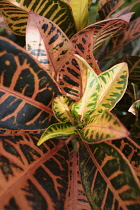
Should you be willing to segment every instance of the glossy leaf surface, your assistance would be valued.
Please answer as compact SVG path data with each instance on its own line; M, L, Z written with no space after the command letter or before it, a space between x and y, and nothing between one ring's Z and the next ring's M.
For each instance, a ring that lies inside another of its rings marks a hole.
M58 123L50 125L42 135L37 145L39 146L44 142L52 138L53 138L61 136L66 136L77 133L76 128L73 126L72 125L70 122L66 122L62 123Z
M73 123L74 119L72 118L71 109L72 105L74 102L72 99L65 96L60 96L56 98L55 98L52 105L52 109L53 109L55 116L56 117L58 121L63 122L69 122Z
M125 2L122 0L109 0L105 1L101 0L101 2L100 0L98 4L99 6L100 7L101 7L98 12L101 19L105 19L106 18L117 9Z
M100 88L100 86L97 75L93 70L83 58L79 56L76 56L76 59L79 65L81 71L82 79L82 89L83 95L81 99L77 102L73 104L72 108L72 112L77 121L82 121L89 117L90 113L95 109L97 105Z
M125 92L127 86L128 80L128 68L126 63L121 63L114 66L108 70L102 73L98 76L101 85L101 89L97 107L95 111L95 113L93 113L93 115L99 113L100 113L105 109L112 110L113 108L120 99L121 99Z
M26 47L27 51L35 57L45 68L55 79L57 74L57 73L60 68L65 62L67 57L69 57L73 50L73 48L72 44L68 38L65 34L56 24L49 20L44 17L38 15L33 12L30 12L29 14L27 26L26 31Z
M32 0L28 1L24 0L0 0L1 7L0 10L6 21L9 27L15 34L20 35L25 35L28 14L31 10L38 14L51 20L61 27L60 28L68 35L66 36L70 37L77 32L76 31L76 30L74 21L70 6L64 2L59 0L45 0L47 1L41 0Z
M1 37L0 40L0 60L1 66L0 70L1 78L0 90L1 95L0 122L0 127L4 129L8 129L19 130L23 129L26 130L31 130L42 129L46 128L49 124L54 122L54 118L51 106L53 99L60 93L57 86L55 82L46 71L42 68L40 64L36 61L23 49L17 45L5 38Z
M66 197L66 193L68 189L68 163L69 159L68 154L68 150L66 146L64 146L63 142L54 139L39 147L36 145L40 135L30 135L26 135L6 136L1 137L0 142L0 159L1 163L0 176L0 209L19 209L23 210L28 209L63 209L64 207Z
M137 178L134 172L126 158L114 147L108 143L99 143L101 144L87 145L89 144L81 145L80 150L80 170L83 182L84 187L86 191L88 197L93 209L97 210L98 209L113 209L117 210L121 209L126 210L138 210L140 206L139 201L139 183Z
M87 125L80 131L79 131L83 141L85 141L89 143L101 142L102 141L108 140L117 139L125 137L129 135L129 133L119 120L110 112L106 110L104 110L104 111L93 119L92 118L92 122L89 121Z

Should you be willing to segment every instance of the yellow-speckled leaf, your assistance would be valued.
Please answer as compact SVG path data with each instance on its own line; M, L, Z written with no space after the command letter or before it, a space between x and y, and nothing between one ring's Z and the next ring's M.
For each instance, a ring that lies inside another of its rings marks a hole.
M100 88L98 77L96 74L86 61L81 57L77 55L75 57L79 65L80 69L82 72L82 87L83 95L81 99L72 106L72 112L74 116L77 121L82 121L89 117L89 114L95 109L97 105Z
M95 115L102 112L104 109L111 110L113 109L116 104L122 97L125 92L127 86L128 80L128 67L126 63L121 63L114 66L108 70L100 74L98 77L101 85L100 94L97 107L94 113L93 112L91 117L90 115L90 122L94 116Z
M81 136L83 140L89 143L99 142L107 140L119 139L120 138L126 137L130 134L129 133L119 120L109 111L107 110L105 110L95 118L94 119L92 122L92 123L86 125L80 132Z
M69 37L76 33L75 21L74 20L71 8L68 4L62 1L58 0L27 0L0 0L0 11L3 16L4 17L7 24L12 31L16 34L21 35L25 35L26 26L27 22L28 14L31 10L38 14L51 20L57 24L67 35Z
M63 122L69 122L73 123L74 120L73 119L71 113L71 107L74 101L73 99L72 101L72 99L65 96L59 96L55 98L52 105L52 108L54 112L55 116L58 120L58 121Z
M87 26L88 20L88 12L89 2L86 0L71 0L69 3L70 7L71 6L73 13L76 25L77 31L79 31L85 27Z
M72 125L70 122L65 122L67 123L58 123L50 125L42 135L40 139L37 144L39 146L44 142L52 138L58 137L61 136L66 136L77 133L77 131L75 127L73 126Z

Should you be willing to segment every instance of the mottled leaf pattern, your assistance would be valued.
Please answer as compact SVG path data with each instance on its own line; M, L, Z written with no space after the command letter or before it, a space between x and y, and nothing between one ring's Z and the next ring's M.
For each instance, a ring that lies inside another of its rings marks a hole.
M128 131L126 129L116 117L110 112L106 110L104 110L102 114L100 114L93 119L92 118L92 122L88 121L90 122L80 131L79 132L81 136L83 141L85 141L89 143L101 142L102 141L108 140L117 139L125 137L129 135Z
M127 22L123 20L119 19L114 19L112 20L107 20L99 22L89 26L86 28L82 30L72 37L71 40L73 44L74 49L74 53L79 55L84 58L97 74L100 74L101 72L97 63L94 57L93 56L93 50L95 55L96 53L105 41L107 39L112 36L121 32L127 26ZM58 75L57 80L63 94L68 96L74 99L75 100L79 100L81 97L81 74L77 63L73 56L71 55L64 66L61 69L58 73Z
M66 205L65 209L70 210L80 210L82 209L87 210L91 210L91 207L88 201L82 184L81 177L79 170L79 155L77 151L75 149L74 151L72 150L70 154L70 168L69 172L70 176L70 182L67 201L67 207Z
M46 141L52 138L58 137L61 136L66 136L77 133L76 128L69 122L66 122L62 123L57 123L50 125L42 135L37 145L39 146Z
M121 19L108 19L110 20L105 20L97 22L96 23L89 26L79 32L71 38L71 41L75 43L76 43L77 39L79 39L79 37L85 35L83 34L89 35L87 34L92 32L92 34L93 48L92 47L94 56L98 55L97 54L97 53L106 40L112 37L116 37L117 36L127 27L128 23L125 21Z
M19 209L23 210L28 209L64 209L65 201L66 197L66 193L68 189L68 162L69 160L67 147L63 145L63 142L55 139L46 143L39 147L36 146L38 140L40 135L18 135L14 136L5 136L0 138L0 161L1 165L0 172L0 209Z
M35 57L45 68L54 78L56 78L58 70L59 70L61 66L65 63L66 59L70 54L73 50L73 48L72 44L68 38L65 34L56 24L49 20L32 12L29 13L29 14L27 26L26 31L26 47L27 51Z
M106 2L104 3L106 4L102 5L98 12L101 19L105 19L106 18L117 9L125 2L122 0L108 0L103 2ZM101 1L99 1L100 6L101 5Z
M30 0L31 1L25 0L0 0L1 7L0 9L1 13L4 17L10 29L16 34L21 35L25 35L26 26L27 22L28 14L31 10L38 14L51 20L57 24L67 35L69 37L76 33L76 29L75 25L74 20L70 6L63 1L57 0Z
M60 93L55 82L39 64L39 63L32 58L26 51L17 45L7 39L0 37L0 61L1 65L0 70L1 79L0 88L1 101L0 106L0 127L4 129L8 129L19 130L24 129L28 130L43 129L47 127L50 124L54 122L54 118L51 106L53 99Z
M128 111L135 115L136 115L136 124L139 128L140 126L140 100L136 100L138 101L135 101L129 109Z
M77 55L76 58L80 68L82 77L82 91L83 95L81 99L77 102L73 104L72 108L72 112L77 121L85 121L89 116L92 111L95 110L97 105L100 88L100 86L97 75L93 70L83 58Z
M123 153L130 163L139 179L140 179L140 146L137 145L131 138L127 137L126 139L122 139L113 141L111 143L114 145Z
M140 17L137 18L129 23L129 24L125 30L122 30L124 31L117 36L112 38L111 38L106 48L106 49L101 50L98 55L97 58L100 62L114 53L114 52L123 47L126 45L135 38L139 36L140 34L140 26L139 21L140 23Z
M56 98L55 98L52 105L52 108L54 112L55 116L56 117L58 121L63 122L69 122L74 123L74 118L73 120L71 110L72 104L74 103L74 99L73 101L72 99L65 96L60 96Z
M128 80L128 68L126 63L121 63L114 66L108 70L102 73L98 76L101 85L101 89L97 107L93 115L95 115L102 112L104 109L108 109L109 110L113 109L117 102L121 99L125 92L127 86Z
M89 144L81 145L80 150L80 170L83 182L84 187L88 197L93 209L97 210L100 209L125 210L137 210L140 208L139 195L140 189L138 180L134 172L130 167L130 165L126 158L122 156L119 150L108 143L99 143L101 144L87 145Z

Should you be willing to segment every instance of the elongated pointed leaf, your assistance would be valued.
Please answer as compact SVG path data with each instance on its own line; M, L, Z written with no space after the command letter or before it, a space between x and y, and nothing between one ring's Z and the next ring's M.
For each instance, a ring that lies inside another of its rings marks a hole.
M26 35L26 47L27 51L35 57L45 68L55 79L57 74L57 73L60 68L65 62L67 57L69 57L70 53L72 53L73 49L72 43L70 41L63 31L54 23L44 17L40 16L33 12L29 12L28 23L27 22Z
M55 98L52 105L52 108L54 112L55 116L58 120L58 121L63 122L69 122L74 123L74 120L71 113L71 109L72 105L74 102L72 99L65 96L60 96L56 98Z
M83 209L87 210L91 210L91 207L88 201L82 184L79 169L79 156L78 151L74 150L76 151L71 151L70 156L70 179L68 195L67 207L66 205L65 209L69 210L73 209L74 210L79 210Z
M66 199L66 195L68 188L68 164L69 158L68 156L69 152L66 145L61 141L55 139L46 143L39 147L36 145L40 135L27 135L6 136L0 137L0 161L1 165L0 172L0 209L10 209L12 210L19 209L23 210L28 209L58 209L56 208L64 209Z
M99 61L100 62L111 55L118 50L126 45L131 41L140 35L140 26L139 21L140 23L140 17L137 18L129 23L125 30L122 31L122 33L115 37L111 38L106 48L102 50L99 53L97 57L97 58Z
M70 37L76 33L76 29L74 20L70 6L66 3L62 1L58 0L39 0L41 1L36 0L32 0L28 1L24 0L0 0L0 4L1 6L0 10L5 19L6 22L10 29L16 34L21 35L25 35L26 26L27 22L28 14L31 10L38 14L51 20L61 27L60 28L68 35L66 36Z
M73 114L75 117L77 121L82 121L89 117L90 113L95 109L97 105L100 88L100 86L97 75L93 70L83 58L79 56L76 56L76 59L82 72L82 89L83 95L81 99L77 102L73 104L72 109Z
M72 125L70 122L65 122L67 123L58 123L50 125L42 135L37 145L39 146L44 142L52 138L53 138L61 136L66 136L77 133L76 128L73 126Z
M1 93L0 110L0 128L5 129L22 130L20 129L29 130L44 129L51 123L55 122L53 114L51 107L52 102L55 97L60 94L59 90L56 83L45 70L41 67L39 63L32 58L26 51L17 45L7 39L0 37L0 65L1 63L0 72L1 78L0 89Z
M136 100L138 101L135 101L129 109L128 111L135 115L136 115L136 122L137 126L139 126L140 128L140 100Z
M94 120L88 124L80 131L80 135L81 135L83 141L85 141L89 143L101 142L101 141L117 139L121 138L126 137L130 134L129 133L119 120L110 112L106 110L104 110L102 114L100 114L94 118Z
M93 51L94 56L96 56L101 47L105 42L108 38L119 36L120 32L121 34L123 30L126 29L126 28L128 24L127 22L123 20L118 18L119 19L115 18L117 19L112 19L100 21L87 27L79 32L71 38L71 41L75 43L78 38L79 40L79 37L84 35L85 34L91 33L92 30ZM88 37L87 38L88 40ZM82 46L81 47L82 49Z
M121 63L114 66L110 69L102 73L98 76L101 85L101 89L97 107L93 115L99 113L100 113L105 109L112 110L116 104L121 99L124 94L125 93L128 81L128 68L126 63Z
M77 0L71 0L69 3L70 7L71 6L73 13L76 25L77 31L79 31L87 26L88 20L88 12L89 2L86 0L81 0L75 1Z
M103 0L99 1L98 5L101 6L100 10L98 12L101 19L105 19L106 18L112 13L120 7L124 2L123 0L114 0L102 1ZM102 2L106 2L102 5L101 7Z
M118 34L127 26L127 22L123 20L119 19L111 19L113 20L109 20L101 21L97 23L93 24L82 30L72 37L71 40L73 44L74 49L74 53L79 55L84 58L97 74L101 74L101 71L94 57L93 56L93 50L95 55L97 50L98 51L105 41L107 39L112 36L116 34ZM82 80L78 65L76 61L72 55L71 55L64 66L62 66L62 67L58 73L57 80L61 89L62 93L63 94L68 96L74 99L74 100L78 100L80 99L82 95L81 88L81 82Z
M87 194L89 200L91 204L93 209L115 209L113 210L119 209L128 210L126 209L133 210L138 210L140 206L139 199L139 194L140 190L139 186L139 182L131 166L127 160L119 150L108 143L100 143L102 144L86 145L81 145L80 150L80 171L82 178L83 184Z

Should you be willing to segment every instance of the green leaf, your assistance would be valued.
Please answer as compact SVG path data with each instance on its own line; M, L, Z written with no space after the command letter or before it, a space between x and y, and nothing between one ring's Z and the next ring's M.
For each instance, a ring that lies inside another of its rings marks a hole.
M140 100L136 100L138 101L135 101L129 109L128 111L135 115L136 115L136 124L139 128L140 126Z
M73 126L72 125L70 122L65 122L67 123L58 123L50 125L42 135L40 139L37 144L39 146L44 142L52 138L54 138L60 136L67 136L72 134L76 134L77 132L76 128Z
M83 95L81 99L77 102L73 104L72 108L72 112L74 116L77 121L82 121L88 118L90 113L95 109L97 105L100 88L98 77L96 74L86 61L81 57L77 55L75 55L81 71L82 73L82 91Z
M52 108L54 112L55 116L56 117L58 121L63 122L69 122L74 123L74 120L71 113L71 109L73 102L74 104L74 100L71 100L73 99L66 97L68 96L59 96L55 98L52 105Z
M119 120L110 112L108 110L104 110L103 112L94 118L94 121L92 118L92 122L88 124L80 131L79 132L81 136L83 141L85 141L89 143L101 142L101 141L117 139L121 138L126 137L130 134L129 133Z
M108 70L102 73L98 76L101 84L100 94L97 107L93 115L97 115L95 114L100 113L105 109L112 110L125 93L128 81L128 68L126 63L121 63L114 66ZM91 118L93 117L92 115Z
M57 24L67 35L68 37L72 37L72 35L76 33L76 29L74 20L71 8L68 4L62 1L58 0L30 0L31 1L23 0L0 0L0 4L1 6L0 10L7 24L12 31L13 32L18 35L25 35L26 26L27 22L28 14L31 10L38 14L51 20Z
M137 210L140 208L139 199L140 188L139 187L139 181L129 162L127 160L119 150L108 143L101 143L99 144L90 145L86 144L81 144L80 151L79 150L80 158L80 172L82 179L83 184L88 198L93 209L96 210L102 209L104 210L109 209L117 210L115 209L132 210Z

